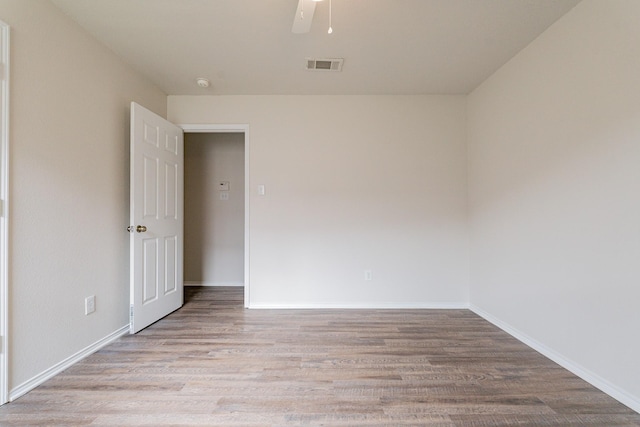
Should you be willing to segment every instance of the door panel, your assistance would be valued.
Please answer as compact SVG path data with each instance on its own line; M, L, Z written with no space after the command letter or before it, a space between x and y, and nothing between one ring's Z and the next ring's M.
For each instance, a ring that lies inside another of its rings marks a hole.
M157 267L158 262L157 261L157 239L142 239L143 253L143 292L142 305L147 304L157 299L158 292Z
M131 114L131 230L130 243L131 257L130 261L131 277L130 282L131 315L130 332L135 333L182 306L183 300L183 167L183 133L181 129L137 104L132 103Z
M165 295L177 291L177 282L178 284L177 270L178 258L177 241L176 237L167 237L165 240L165 284L164 289Z
M146 219L157 218L157 209L158 205L157 200L158 196L157 181L158 172L157 159L155 159L144 156L143 198L144 202L143 218Z
M178 165L165 163L165 173L166 181L165 185L166 189L165 194L165 219L170 219L177 220L178 192Z

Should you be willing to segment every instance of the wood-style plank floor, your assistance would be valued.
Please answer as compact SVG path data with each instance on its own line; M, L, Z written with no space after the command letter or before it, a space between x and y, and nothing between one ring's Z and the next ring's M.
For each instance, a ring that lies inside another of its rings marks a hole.
M134 336L126 336L79 363L19 399L0 408L0 425L93 426L280 426L289 425L340 426L640 426L639 415L467 310L245 310L242 306L242 288L186 288L185 307Z

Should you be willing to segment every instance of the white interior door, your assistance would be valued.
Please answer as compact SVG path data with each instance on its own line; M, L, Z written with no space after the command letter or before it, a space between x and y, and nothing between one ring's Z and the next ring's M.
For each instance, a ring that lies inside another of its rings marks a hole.
M136 103L131 104L131 116L130 231L130 333L135 333L181 307L183 303L183 206L184 146L182 129Z

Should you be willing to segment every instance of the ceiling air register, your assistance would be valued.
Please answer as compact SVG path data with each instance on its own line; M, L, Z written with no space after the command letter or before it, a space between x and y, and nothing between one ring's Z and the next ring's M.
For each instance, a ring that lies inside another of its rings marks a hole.
M310 71L341 71L343 66L344 58L321 58L323 59L315 58L306 58L306 69Z

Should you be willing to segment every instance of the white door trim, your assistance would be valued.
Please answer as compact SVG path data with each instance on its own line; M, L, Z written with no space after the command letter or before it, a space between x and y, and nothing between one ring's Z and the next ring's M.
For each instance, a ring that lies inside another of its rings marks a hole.
M0 147L0 405L8 402L8 311L9 307L8 300L8 277L9 257L8 252L9 248L8 241L9 206L8 202L9 188L8 184L9 172L9 71L10 27L0 20Z
M244 304L245 308L249 308L250 298L250 261L249 257L250 253L250 231L249 222L250 200L250 149L249 124L176 124L181 127L185 133L244 133L244 164L245 186L245 207L244 211L245 215L244 222Z

